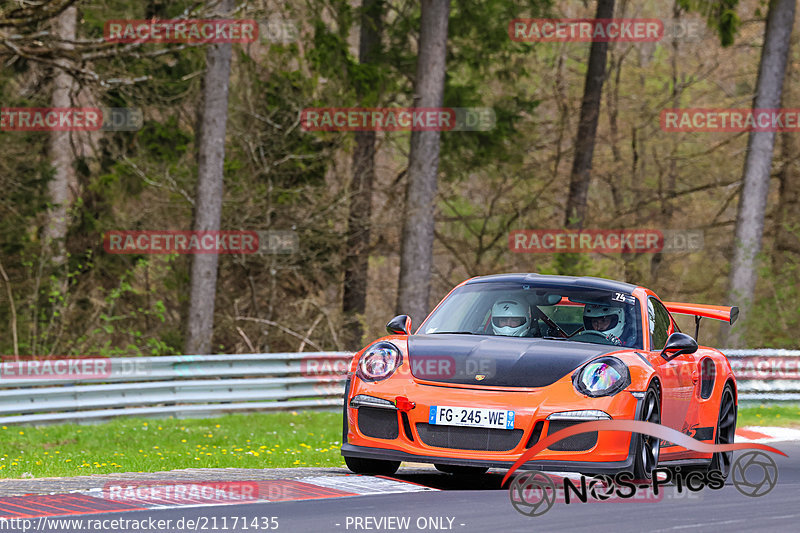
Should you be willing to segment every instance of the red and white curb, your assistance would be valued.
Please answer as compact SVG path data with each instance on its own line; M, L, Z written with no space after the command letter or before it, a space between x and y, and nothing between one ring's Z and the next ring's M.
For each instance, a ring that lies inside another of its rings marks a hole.
M18 518L23 519L53 516L64 516L174 508L205 507L229 504L264 503L350 497L381 494L393 494L439 490L414 483L389 478L353 475L307 477L296 479L284 479L249 481L210 482L206 481L183 481L163 482L143 480L139 483L132 481L120 486L110 486L59 494L0 497L0 531L5 520Z
M787 441L800 441L800 429L796 429L780 427L768 427L749 426L736 429L735 442L742 442L765 443Z

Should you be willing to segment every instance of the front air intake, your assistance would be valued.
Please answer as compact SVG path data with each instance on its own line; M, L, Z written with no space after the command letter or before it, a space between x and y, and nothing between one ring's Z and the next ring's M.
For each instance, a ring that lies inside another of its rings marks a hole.
M466 450L489 451L510 451L518 445L523 435L523 430L519 429L509 430L482 428L432 425L425 423L416 423L416 429L422 442L428 446Z
M364 436L383 439L396 439L399 435L398 418L397 411L382 408L368 407L360 407L357 412L358 429Z

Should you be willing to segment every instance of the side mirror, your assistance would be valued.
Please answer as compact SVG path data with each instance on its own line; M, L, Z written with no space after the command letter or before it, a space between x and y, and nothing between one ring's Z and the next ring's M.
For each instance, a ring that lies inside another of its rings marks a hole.
M411 328L411 318L407 315L398 315L389 321L386 326L387 331L391 334L402 334L406 335L410 334Z
M665 346L660 355L666 360L669 361L682 354L690 354L696 352L698 349L698 345L694 338L684 333L674 332L668 338Z

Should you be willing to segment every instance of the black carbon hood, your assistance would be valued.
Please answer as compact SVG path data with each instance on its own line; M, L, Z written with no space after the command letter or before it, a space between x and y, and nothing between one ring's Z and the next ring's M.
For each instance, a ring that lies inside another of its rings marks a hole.
M412 375L419 379L445 383L513 387L542 387L550 385L573 371L584 363L598 356L618 351L620 347L568 341L531 338L515 338L498 336L442 334L408 336L409 359Z

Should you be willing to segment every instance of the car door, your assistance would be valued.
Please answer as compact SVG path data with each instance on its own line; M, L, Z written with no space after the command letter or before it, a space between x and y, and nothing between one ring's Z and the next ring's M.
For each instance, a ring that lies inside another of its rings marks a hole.
M650 333L650 360L657 364L662 384L662 424L684 432L686 419L692 396L694 385L692 378L694 359L691 354L682 354L668 361L661 357L660 353L664 347L670 334L676 331L675 323L664 305L655 296L650 296L647 303L648 325Z

